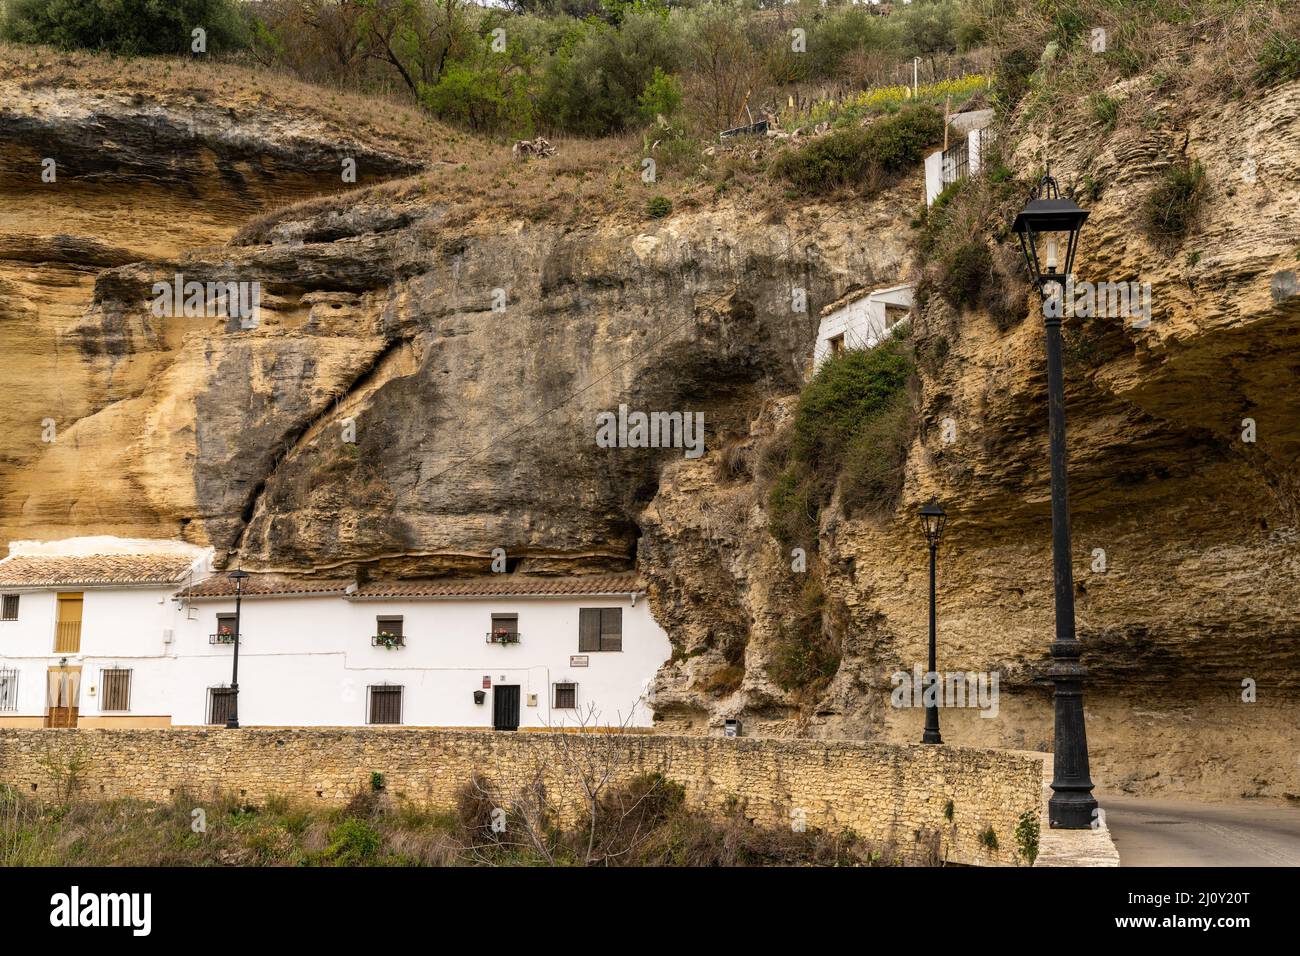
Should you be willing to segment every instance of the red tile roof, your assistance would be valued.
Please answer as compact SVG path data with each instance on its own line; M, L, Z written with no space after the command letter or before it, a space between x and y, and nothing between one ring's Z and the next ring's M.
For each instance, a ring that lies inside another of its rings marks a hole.
M366 582L347 597L365 599L388 598L432 598L528 596L578 596L637 593L645 591L644 584L635 572L553 577L535 575L505 574L468 578L447 578ZM260 596L317 595L344 595L352 581L295 578L287 575L250 573L243 586L243 594ZM181 593L196 598L234 596L234 587L226 572L218 572Z
M552 577L534 575L504 574L467 578L446 578L423 580L401 580L365 583L353 595L362 598L395 597L539 596L625 594L644 591L644 585L634 572L616 574L604 574Z
M319 595L342 594L351 581L334 579L329 580L296 578L281 574L259 573L249 573L242 586L242 593L247 596L296 595ZM217 572L181 592L186 597L233 597L235 593L234 583L229 579L228 572Z
M195 560L191 555L148 555L118 554L69 557L19 554L0 560L0 587L51 587L111 585L174 584L183 580Z

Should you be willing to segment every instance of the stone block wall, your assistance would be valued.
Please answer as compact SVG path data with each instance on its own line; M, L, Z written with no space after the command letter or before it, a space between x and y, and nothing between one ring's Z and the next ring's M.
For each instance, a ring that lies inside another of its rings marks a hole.
M557 801L573 807L580 792L578 766L612 767L615 780L657 770L683 786L690 806L721 811L738 803L757 824L790 827L793 811L802 810L808 828L851 829L868 840L893 845L907 860L923 862L937 839L940 855L951 862L987 865L1024 865L1015 840L1015 826L1024 812L1039 814L1043 762L1033 754L983 749L789 739L693 737L638 734L520 734L422 729L170 729L0 729L0 781L26 793L59 798L74 765L76 794L91 798L126 797L165 801L181 791L199 798L220 791L258 802L274 795L330 805L342 804L370 782L372 771L384 774L385 787L393 796L438 808L453 808L458 792L475 772L507 792L540 778Z

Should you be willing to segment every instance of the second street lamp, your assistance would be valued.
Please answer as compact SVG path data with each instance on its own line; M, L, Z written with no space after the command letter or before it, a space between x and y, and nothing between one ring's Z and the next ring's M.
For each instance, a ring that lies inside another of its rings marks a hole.
M923 744L942 744L939 722L937 697L940 687L936 666L936 560L937 546L946 522L946 511L932 498L919 512L929 548L929 615L928 676L930 688L922 691L924 700L928 690L930 699L925 702L925 726L922 740Z
M238 710L239 685L238 680L238 659L240 639L240 624L242 589L244 580L250 576L238 568L228 576L234 582L235 590L235 615L233 641L232 692L231 710L226 723L228 729L239 729Z
M1042 294L1046 341L1055 612L1055 637L1050 649L1052 662L1047 671L1054 684L1054 774L1048 815L1050 828L1085 829L1091 827L1097 803L1092 793L1083 706L1083 684L1087 671L1080 661L1081 648L1075 633L1074 590L1072 578L1061 341L1062 287L1071 272L1081 228L1089 213L1069 199L1060 197L1057 184L1048 172L1014 223L1031 276Z

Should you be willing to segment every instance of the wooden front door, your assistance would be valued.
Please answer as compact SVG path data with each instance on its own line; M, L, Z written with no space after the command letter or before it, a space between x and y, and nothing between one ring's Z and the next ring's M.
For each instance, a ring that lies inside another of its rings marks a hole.
M80 654L80 644L83 608L83 593L59 593L57 603L56 634L54 652L60 654Z
M494 730L513 731L518 729L520 718L520 685L498 685L493 688L493 708Z
M78 722L81 667L50 667L47 677L47 712L45 726L55 728L69 728L76 727Z

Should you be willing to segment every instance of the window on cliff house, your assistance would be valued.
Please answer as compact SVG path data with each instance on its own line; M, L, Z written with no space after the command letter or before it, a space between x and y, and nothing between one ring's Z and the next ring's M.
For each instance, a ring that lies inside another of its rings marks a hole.
M0 620L7 621L16 621L18 618L19 598L19 594L5 594L0 602Z
M494 642L503 643L513 643L519 640L518 619L518 614L492 613L491 618L491 638Z
M216 615L217 623L217 632L216 643L233 643L234 639L235 625L235 615L232 613L220 613Z
M404 617L399 615L391 616L376 616L376 635L388 634L395 636L400 644L404 644Z
M554 709L573 709L577 707L576 699L577 683L555 683L554 688L554 694L553 705Z
M580 609L579 652L622 651L622 608L586 608Z
M402 724L402 685L375 685L369 687L369 707L368 724Z
M104 669L101 673L101 711L129 711L131 680L131 669L115 669Z
M17 695L18 673L16 669L0 669L0 711L17 711Z
M235 691L229 687L209 687L208 718L207 723L215 725L225 725L233 712L235 699Z
M844 352L845 348L845 342L844 335L840 334L829 339L828 342L830 349L831 355L838 355Z

